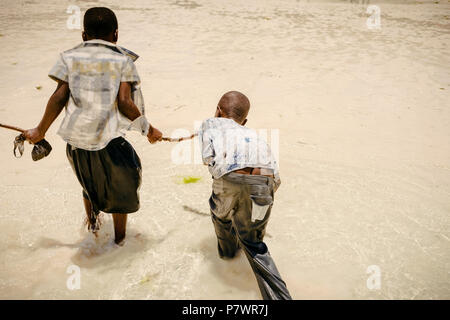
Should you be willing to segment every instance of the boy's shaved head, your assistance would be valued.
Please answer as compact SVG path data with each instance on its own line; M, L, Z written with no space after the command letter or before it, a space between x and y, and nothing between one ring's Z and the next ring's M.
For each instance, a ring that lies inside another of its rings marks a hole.
M94 7L87 10L84 16L83 24L84 28L84 32L91 38L104 39L114 33L118 28L118 24L117 19L113 11L105 7Z
M232 119L241 124L243 123L247 116L250 108L250 104L249 100L245 95L240 92L236 91L231 91L224 94L220 100L219 103L220 110L228 117Z

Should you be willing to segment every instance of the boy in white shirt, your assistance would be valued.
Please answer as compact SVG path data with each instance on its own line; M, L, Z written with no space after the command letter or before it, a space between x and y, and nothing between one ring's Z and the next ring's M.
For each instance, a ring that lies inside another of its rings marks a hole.
M291 298L285 283L282 279L263 239L274 199L274 193L281 183L276 162L267 143L259 138L254 130L244 127L250 106L248 98L240 92L232 91L223 95L218 104L215 117L204 121L199 132L203 160L213 177L212 195L209 200L211 215L218 241L218 253L221 258L233 258L239 248L243 249L255 274L263 299L280 299L287 300Z

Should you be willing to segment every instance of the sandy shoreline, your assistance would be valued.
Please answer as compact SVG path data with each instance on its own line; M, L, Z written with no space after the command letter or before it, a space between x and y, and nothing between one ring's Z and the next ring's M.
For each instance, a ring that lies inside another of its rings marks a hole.
M106 5L115 11L119 20L119 44L140 54L137 64L150 121L169 134L180 127L192 133L194 122L210 117L221 94L234 88L247 94L252 103L248 126L259 129L279 130L280 171L282 180L268 228L267 244L294 298L371 299L450 299L450 143L450 77L448 47L450 43L449 3L395 4L381 2L381 30L367 30L366 6L348 3L280 1L219 1L132 1L125 4L115 1L74 1L84 11L90 6ZM56 134L60 117L46 135L54 148L50 157L38 163L32 163L28 144L23 159L12 158L13 133L1 130L0 138L0 299L260 299L257 285L243 254L230 263L219 260L207 202L212 184L206 168L197 164L175 165L171 160L172 144L150 145L137 134L128 135L143 163L142 209L131 217L126 246L116 249L111 243L112 223L107 215L101 236L96 241L81 228L83 216L80 188L66 160L64 143ZM0 15L1 79L0 121L29 128L37 123L56 85L46 76L59 53L80 43L80 31L66 29L66 1L20 1L3 5ZM66 288L67 267L74 264L82 269L82 289L71 291ZM382 273L381 290L367 289L367 266L378 265ZM203 178L195 184L181 184L183 176L197 176Z

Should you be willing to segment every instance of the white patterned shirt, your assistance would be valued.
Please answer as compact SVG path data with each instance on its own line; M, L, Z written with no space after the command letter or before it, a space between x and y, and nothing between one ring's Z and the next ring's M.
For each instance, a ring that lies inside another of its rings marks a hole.
M269 169L273 170L275 178L275 188L277 189L281 182L279 175L278 165L266 141L259 136L255 130L240 125L232 119L215 117L205 120L202 124L199 131L199 139L202 152L203 163L207 166L213 178L217 179L230 172L248 167Z
M73 48L62 53L58 60L49 73L49 77L56 81L61 80L68 83L70 91L70 97L66 108L65 116L58 131L59 135L69 144L75 147L91 151L103 149L113 139L125 135L125 130L138 130L144 135L148 134L149 124L144 115L144 106L142 94L140 88L140 79L134 63L138 56L132 52L107 41L97 39L86 41ZM132 82L132 99L143 115L132 122L120 113L118 109L117 100L120 82Z

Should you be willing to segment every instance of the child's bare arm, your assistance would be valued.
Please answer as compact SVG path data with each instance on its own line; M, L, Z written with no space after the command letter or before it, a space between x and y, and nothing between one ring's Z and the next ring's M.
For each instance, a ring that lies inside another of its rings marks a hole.
M131 97L131 84L128 82L121 82L120 84L118 96L118 108L121 113L131 121L133 121L142 115L134 103Z
M121 113L130 120L133 121L140 117L141 115L140 111L134 103L131 97L131 84L128 82L121 82L120 84L118 96L118 108ZM152 143L157 141L161 141L162 137L162 133L157 129L150 125L148 136L148 140Z
M48 129L54 121L59 115L65 106L69 98L70 94L70 90L67 82L59 81L57 87L55 91L49 99L42 119L37 127L33 129L26 130L24 133L25 138L32 143L36 143L43 139Z

